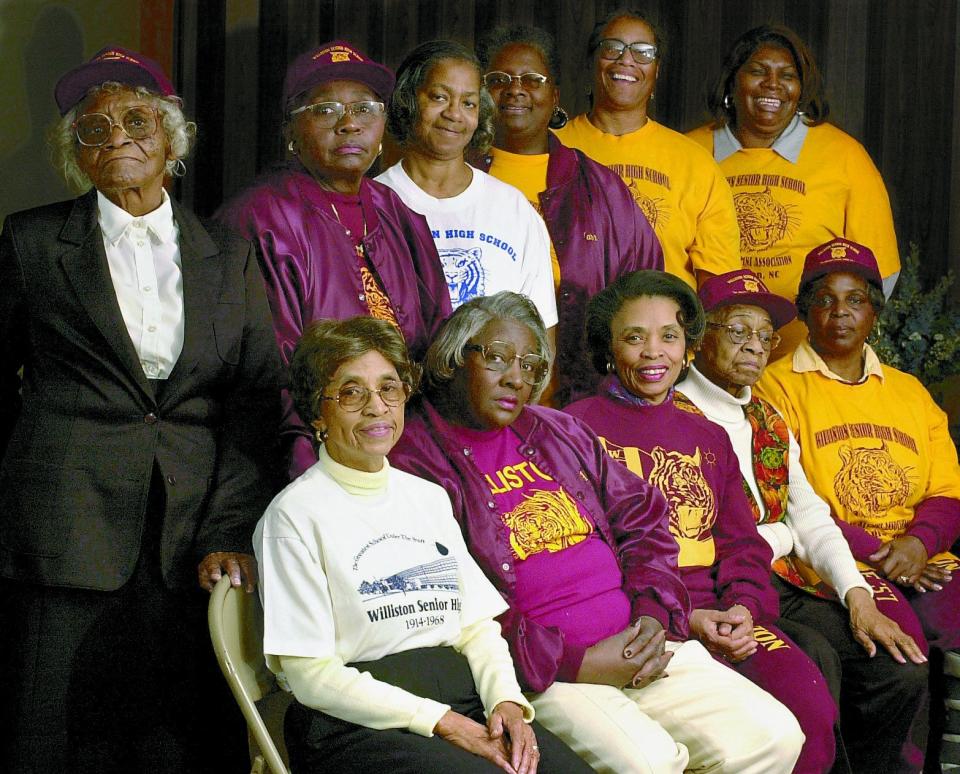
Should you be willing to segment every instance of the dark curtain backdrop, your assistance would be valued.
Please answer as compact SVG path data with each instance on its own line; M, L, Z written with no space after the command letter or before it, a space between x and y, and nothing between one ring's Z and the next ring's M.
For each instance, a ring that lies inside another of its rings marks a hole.
M960 265L954 248L960 247L960 184L953 170L960 169L956 61L958 20L956 0L654 0L636 5L659 23L669 38L653 109L656 119L682 132L705 120L704 95L727 47L744 30L761 23L785 23L809 43L823 70L833 111L831 120L860 140L881 169L892 199L902 253L911 241L919 242L926 272L932 278ZM415 44L437 37L453 38L471 47L483 32L501 23L533 23L555 35L562 55L561 90L563 106L573 115L586 109L592 71L584 47L595 20L625 3L612 0L180 0L176 7L178 81L201 129L201 141L179 194L205 215L282 156L280 92L286 64L296 55L324 41L342 37L393 68Z

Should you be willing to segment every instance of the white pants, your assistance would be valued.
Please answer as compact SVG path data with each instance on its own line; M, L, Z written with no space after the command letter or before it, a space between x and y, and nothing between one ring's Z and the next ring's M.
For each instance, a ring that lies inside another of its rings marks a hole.
M639 690L584 683L555 683L543 693L530 697L538 720L573 749L598 772L613 774L659 774L688 771L706 774L790 774L799 755L805 738L793 714L772 696L742 676L714 660L698 641L666 644L675 653L666 670L667 676Z

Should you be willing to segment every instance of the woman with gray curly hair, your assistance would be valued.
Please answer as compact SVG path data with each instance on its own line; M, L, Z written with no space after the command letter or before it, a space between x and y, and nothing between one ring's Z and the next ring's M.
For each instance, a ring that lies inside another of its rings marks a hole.
M494 105L481 80L480 64L474 54L459 44L443 40L424 43L413 50L398 68L397 83L388 113L388 128L401 145L404 158L376 179L396 190L407 206L426 217L438 249L454 308L477 296L486 296L506 289L522 293L532 299L552 335L557 320L549 237L545 224L520 191L465 163L465 152L483 153L492 141Z
M677 546L669 532L667 503L657 489L611 458L600 439L581 420L549 408L529 405L545 384L549 363L544 326L532 302L517 293L503 292L469 301L453 313L428 351L425 367L425 400L409 410L404 435L390 453L391 465L441 485L449 495L470 552L510 607L499 619L520 679L539 720L600 773L633 774L695 770L765 774L792 771L803 737L791 713L748 680L712 660L699 642L686 642L690 599L677 570ZM661 679L669 663L669 679Z
M7 730L0 742L0 771L179 771L238 770L244 756L243 724L209 650L204 593L223 577L251 592L256 578L249 535L275 489L273 443L279 415L279 364L262 279L252 247L213 224L202 223L164 191L165 178L180 173L196 127L185 119L172 85L158 64L134 51L110 46L59 79L55 94L62 117L50 134L56 165L81 197L10 215L0 238L0 616L5 624L0 640L0 720Z

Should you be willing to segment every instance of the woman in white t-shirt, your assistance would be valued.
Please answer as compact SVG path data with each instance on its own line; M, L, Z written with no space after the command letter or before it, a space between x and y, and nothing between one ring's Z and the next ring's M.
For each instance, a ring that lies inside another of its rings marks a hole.
M388 127L402 147L403 158L376 179L394 189L407 206L426 217L441 257L454 308L475 297L507 290L524 294L533 301L552 335L557 318L549 235L541 217L520 191L467 164L463 158L468 150L484 153L492 141L494 104L482 84L480 66L475 55L456 42L432 41L416 47L399 67L397 84L388 113Z
M297 409L321 442L318 462L276 496L256 528L253 541L261 573L260 591L264 609L264 648L268 664L296 696L286 717L285 734L293 772L507 772L535 774L542 757L542 771L587 772L591 770L547 731L530 727L534 712L518 686L509 650L494 619L507 606L468 553L443 488L390 467L385 457L403 432L405 402L416 385L416 370L409 360L401 334L391 323L368 316L344 321L322 320L309 327L293 353L290 376Z

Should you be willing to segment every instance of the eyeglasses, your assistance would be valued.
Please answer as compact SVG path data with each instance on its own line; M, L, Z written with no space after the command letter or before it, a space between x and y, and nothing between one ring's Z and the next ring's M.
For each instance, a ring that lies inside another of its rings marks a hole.
M771 329L752 329L745 325L736 323L730 324L712 323L707 323L710 327L726 329L729 340L733 343L738 345L742 345L746 343L756 335L762 347L765 351L769 351L779 345L781 340L781 336Z
M486 345L468 344L463 348L467 350L480 352L484 360L484 367L488 370L502 373L507 371L512 365L514 360L519 360L520 364L521 379L524 383L535 386L545 378L548 365L546 359L536 354L517 355L515 347L510 343L495 340Z
M642 64L652 63L656 60L658 52L657 46L653 44L638 42L628 44L618 39L602 39L598 44L599 55L603 59L613 61L620 59L628 48L635 61Z
M102 113L90 113L79 116L73 124L78 141L83 145L89 147L100 147L109 141L114 127L118 126L131 140L141 140L153 135L157 129L156 111L152 108L144 106L134 106L127 109L121 116L119 122L114 122L110 116Z
M384 102L370 101L359 101L345 104L337 101L328 101L303 106L291 111L290 117L309 111L311 117L320 128L331 128L337 125L346 112L353 118L359 124L368 125L373 123L384 115L385 107Z
M535 91L541 88L549 79L548 77L539 73L533 72L524 73L517 76L513 76L501 71L492 71L484 75L484 83L489 90L494 89L508 88L513 81L517 81L520 86L529 91Z
M349 412L355 412L365 408L373 394L378 395L384 404L390 407L396 407L404 403L409 399L411 392L410 385L403 382L389 382L379 389L372 390L362 386L353 385L342 387L336 396L318 395L321 400L335 400L343 410Z

